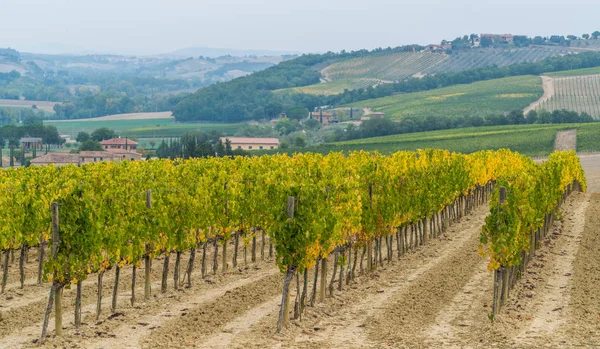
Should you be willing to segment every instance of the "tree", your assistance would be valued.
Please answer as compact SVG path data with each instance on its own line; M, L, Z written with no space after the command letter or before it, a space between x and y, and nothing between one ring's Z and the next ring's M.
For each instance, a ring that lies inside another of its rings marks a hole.
M156 144L157 143L153 140L150 140L149 143L151 147L151 149L155 149L154 148Z
M303 107L294 107L296 108L291 108L286 111L286 114L289 119L300 120L304 119L308 117L309 113L308 109L307 109Z
M538 45L544 44L545 40L543 37L539 36L535 36L533 39L533 44Z
M577 36L573 35L567 35L567 39L571 40L572 41L577 40Z
M294 141L294 145L297 147L304 148L306 145L306 139L300 136L297 136Z
M600 31L595 31L591 34L593 39L598 39L600 36Z
M104 149L102 145L97 141L93 140L90 139L82 143L79 149L79 151L103 151Z
M293 123L287 118L283 118L275 125L275 129L282 135L286 135L296 130L296 125Z
M590 35L588 34L583 34L582 37L583 39L588 40L590 37Z
M493 41L490 37L486 36L485 36L481 38L480 42L480 46L483 47L491 47L493 45Z
M309 130L316 130L320 128L321 126L321 124L315 119L310 119L304 122L304 124L305 128Z
M90 135L92 140L94 140L98 142L109 139L115 138L117 137L116 133L112 130L105 127L97 129L93 131L91 135Z
M82 143L83 143L89 140L90 139L90 135L87 133L83 131L80 131L77 135L76 140L77 142Z
M43 124L43 117L40 116L35 114L29 114L31 115L26 115L23 119L23 125L28 125Z

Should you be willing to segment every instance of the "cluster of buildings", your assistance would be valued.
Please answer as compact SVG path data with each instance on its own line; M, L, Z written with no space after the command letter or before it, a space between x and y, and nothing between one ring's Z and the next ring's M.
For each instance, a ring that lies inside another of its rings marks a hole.
M141 154L136 152L138 143L131 140L120 138L114 138L100 142L104 149L103 151L81 151L78 153L64 153L54 152L32 159L30 163L34 166L40 166L52 164L59 166L72 164L79 165L96 162L107 161L141 160ZM25 147L37 146L37 139L26 139L25 145L22 138L21 143L22 149L33 149ZM41 145L41 138L39 140Z
M506 34L482 34L474 36L473 40L473 47L480 47L482 38L489 38L493 44L507 44L509 45L514 43L514 38L520 35ZM445 40L439 45L432 44L425 46L425 51L435 52L439 52L447 50L452 49L452 43Z

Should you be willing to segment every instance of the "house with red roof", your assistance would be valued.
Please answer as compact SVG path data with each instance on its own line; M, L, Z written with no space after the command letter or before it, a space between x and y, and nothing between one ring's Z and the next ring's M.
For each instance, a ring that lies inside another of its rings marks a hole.
M105 150L110 151L116 149L121 150L134 151L137 149L138 143L130 139L124 138L114 138L110 139L99 142Z

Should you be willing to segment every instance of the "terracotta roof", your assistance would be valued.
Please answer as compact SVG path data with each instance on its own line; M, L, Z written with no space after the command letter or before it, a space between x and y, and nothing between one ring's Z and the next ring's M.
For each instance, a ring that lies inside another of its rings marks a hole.
M233 144L279 144L279 139L275 138L262 138L240 137L221 137L220 140L224 143L228 140Z
M325 118L330 118L334 116L331 113L323 112L322 115ZM312 112L311 115L313 117L320 117L321 115L321 113L319 112Z
M117 152L119 151L81 151L79 154L80 157L99 157L108 159L113 158L121 159L124 155L128 158L131 156L136 156L141 157L141 154L135 152L123 151Z
M79 154L80 157L118 157L118 154L115 154L103 151L83 151L79 152Z
M49 153L31 160L31 163L35 164L54 163L70 163L79 164L79 154L61 153Z
M131 145L138 145L138 142L136 142L130 139L122 138L112 138L114 139L105 140L100 142L101 145L126 145L124 144Z
M32 137L24 137L20 139L21 144L22 143L35 143L39 142L40 143L42 142L42 138Z
M104 150L107 152L108 152L116 154L123 154L127 155L128 154L137 155L141 155L141 154L135 151L121 149L115 148L109 148Z

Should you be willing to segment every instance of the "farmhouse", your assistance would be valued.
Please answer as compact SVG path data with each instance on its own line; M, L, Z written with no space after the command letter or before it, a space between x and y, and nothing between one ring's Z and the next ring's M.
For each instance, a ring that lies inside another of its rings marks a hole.
M76 140L71 139L71 136L69 135L59 135L59 137L65 140L65 143L70 144L76 143Z
M41 156L31 160L31 165L36 166L41 166L48 165L52 164L56 166L62 166L72 164L79 165L79 154L61 153L48 153L48 154Z
M138 144L139 143L132 140L125 138L112 138L114 139L110 139L102 141L100 143L104 148L106 150L115 149L130 150L135 151L137 148Z
M499 44L513 44L515 35L509 34L482 34L481 33L480 38L490 38L494 43Z
M21 149L24 150L30 150L35 149L42 150L43 148L43 143L42 138L26 137L20 139Z
M141 160L141 154L134 152L119 150L115 150L111 151L83 151L78 154L62 153L49 153L40 157L31 160L31 165L38 166L48 165L52 164L58 166L62 166L72 164L77 165L105 161Z
M221 137L220 141L225 144L228 140L231 144L231 149L251 150L272 149L277 149L279 146L279 139L275 138L262 138L240 137Z
M333 115L330 113L320 111L318 112L312 112L311 114L311 118L316 120L318 121L323 125L328 125L336 122L336 120L334 120Z
M440 45L431 44L426 46L425 47L425 51L440 51L442 50L442 46Z

